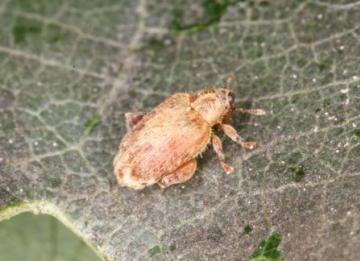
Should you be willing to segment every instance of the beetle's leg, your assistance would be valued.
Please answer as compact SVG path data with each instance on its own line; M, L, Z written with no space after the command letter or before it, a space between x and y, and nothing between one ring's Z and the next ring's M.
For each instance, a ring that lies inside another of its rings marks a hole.
M234 170L234 168L225 163L225 157L223 153L222 147L222 143L219 137L214 134L212 134L211 141L214 149L217 155L221 165L225 172L225 173L229 174L233 172Z
M221 128L225 134L229 137L235 142L241 145L242 147L252 149L256 146L256 142L246 142L241 138L237 132L231 125L225 124L220 124Z
M144 117L146 113L142 112L129 112L125 113L126 126L128 130L130 130Z
M231 120L232 112L231 111L227 113L223 116L222 121L223 124L228 124Z
M235 109L238 111L242 113L246 113L258 116L261 116L266 114L266 111L261 109L248 109L238 108L240 109Z
M189 161L183 165L173 172L161 178L158 183L161 188L165 188L171 185L176 184L183 183L190 179L193 175L194 174L197 167L197 163L195 159Z

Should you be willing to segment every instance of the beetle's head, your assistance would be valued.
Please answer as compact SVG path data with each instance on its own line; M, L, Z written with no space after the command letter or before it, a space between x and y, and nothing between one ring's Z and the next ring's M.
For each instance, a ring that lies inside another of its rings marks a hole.
M235 95L231 90L224 88L213 89L208 89L202 90L195 95L196 98L192 104L193 108L199 112L210 125L214 125L222 121L223 117L229 117L231 113L235 110Z
M231 86L234 82L235 76L231 74L224 78L224 84L222 88L210 88L202 90L193 95L192 107L199 112L208 123L212 126L221 122L227 122L232 113L235 109L235 95L231 90Z
M226 114L235 110L235 95L231 90L223 88L218 88L220 89L215 89L216 101L219 105L218 109L222 111L222 114Z

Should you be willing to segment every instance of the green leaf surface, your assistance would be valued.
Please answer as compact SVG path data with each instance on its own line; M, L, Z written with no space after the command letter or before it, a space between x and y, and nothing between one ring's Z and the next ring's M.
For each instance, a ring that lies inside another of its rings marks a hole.
M215 5L211 1L105 0L73 0L47 1L3 0L0 6L0 220L28 210L53 215L75 231L98 252L108 260L231 260L248 258L259 243L275 230L282 236L282 255L285 260L359 260L360 168L360 140L357 134L360 124L360 2L354 0L264 1L218 1ZM226 161L236 169L234 175L225 175L213 151L208 149L198 161L198 172L188 183L162 190L157 185L138 192L118 187L112 171L112 159L125 132L124 113L130 111L146 111L174 93L195 91L207 86L220 85L227 74L234 74L237 80L233 89L236 94L238 107L264 108L268 115L259 117L235 113L232 123L244 139L258 141L258 147L251 151L242 148L222 136ZM174 250L151 256L154 246L173 246ZM244 235L243 228L251 225L252 232Z
M90 248L56 219L48 215L42 215L36 216L29 213L25 213L8 220L0 222L0 246L1 260L22 261L26 260L31 261L46 261L50 260L55 261L95 261L100 260Z

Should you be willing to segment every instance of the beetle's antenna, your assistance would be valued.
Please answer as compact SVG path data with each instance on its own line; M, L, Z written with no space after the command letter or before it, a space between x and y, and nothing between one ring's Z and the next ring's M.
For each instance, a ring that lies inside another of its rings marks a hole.
M226 76L224 80L224 88L228 89L232 89L231 88L235 80L235 76L234 74L230 74Z

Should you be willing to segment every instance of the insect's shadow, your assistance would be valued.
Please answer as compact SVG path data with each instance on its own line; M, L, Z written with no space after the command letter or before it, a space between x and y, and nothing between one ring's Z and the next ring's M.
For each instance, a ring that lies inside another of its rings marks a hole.
M232 116L231 119L231 124L239 131L245 127L247 125L243 123L248 123L251 117L254 117L247 113L240 113L239 111L235 111ZM253 104L253 101L250 99L244 101L236 103L236 108L239 109L239 108L246 109L251 109Z

